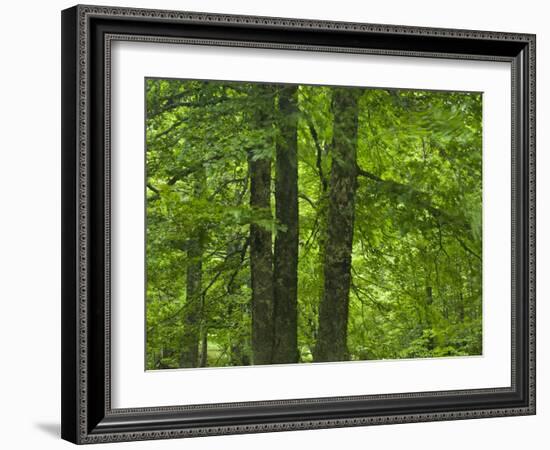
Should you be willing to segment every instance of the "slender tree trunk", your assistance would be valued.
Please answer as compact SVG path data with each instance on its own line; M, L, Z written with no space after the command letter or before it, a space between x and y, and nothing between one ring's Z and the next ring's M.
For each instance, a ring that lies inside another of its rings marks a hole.
M204 230L202 226L198 225L193 232L191 237L188 242L187 253L186 292L186 298L183 310L183 333L180 360L180 367L197 367L199 364L199 349L201 333L203 301L202 296L202 264L203 252ZM197 171L194 189L194 195L199 198L204 195L206 186L206 175L204 169Z
M428 350L432 351L435 347L435 340L433 334L432 335L433 329L433 291L431 286L427 286L425 290L426 292L426 296L425 300L426 302L425 309L426 323L425 327L430 331L430 335L428 339L427 346Z
M272 360L273 334L274 329L273 320L274 299L273 278L272 232L253 222L250 226L250 259L252 294L252 344L253 364L270 364ZM267 219L271 218L270 204L271 160L267 158L254 160L251 156L249 162L249 168L251 184L250 199L250 205L256 216L261 215Z
M200 333L200 346L199 367L206 367L208 363L208 333L207 322L206 318L207 316L205 295L201 295L201 299L200 322L201 323L199 331Z
M185 305L183 309L183 332L180 361L180 367L197 367L198 363L200 332L200 312L202 277L202 245L197 237L189 244L189 248L187 254L188 263L186 277L186 296Z
M208 344L207 333L206 331L203 331L201 339L201 343L200 360L199 367L206 367L208 362L207 357Z
M298 176L297 153L297 86L292 85L279 88L279 118L278 122L279 134L276 145L276 166L275 189L276 219L280 227L275 237L274 252L274 322L275 327L274 340L273 363L293 363L298 362L299 355L297 345L297 302L298 236Z
M312 123L310 123L310 131L315 143L317 152L316 157L316 165L319 177L319 199L317 203L318 241L318 254L315 268L319 281L318 286L317 300L313 306L313 312L315 316L315 320L312 329L312 336L317 343L318 335L319 306L324 295L324 268L326 244L327 232L327 218L328 200L327 196L328 186L328 181L323 169L323 162L326 158L326 150L320 144L317 133ZM311 348L312 355L316 349Z
M245 260L249 245L249 236L242 242L236 234L227 247L227 254L233 255L227 260L234 269L226 285L227 295L231 298L237 294L239 289L235 282L244 260ZM231 329L229 338L230 342L228 353L231 366L241 366L250 364L249 352L244 349L250 346L250 333L238 326ZM227 318L234 323L241 323L246 313L248 306L234 301L230 301L227 306ZM239 203L242 199L244 193L239 198Z
M311 315L308 319L309 326L313 344L310 348L310 353L315 354L315 347L318 337L318 328L319 306L324 294L324 265L326 241L327 211L327 203L328 180L325 175L324 166L324 161L327 155L327 151L321 144L315 125L312 120L308 120L308 128L316 149L316 166L319 178L319 192L318 196L315 227L317 227L317 243L318 252L315 264L315 273L317 289L316 300L311 306Z
M465 319L465 301L464 296L461 288L461 290L459 294L458 316L460 323L464 323Z
M331 172L329 183L329 201L327 219L327 234L324 267L324 294L320 304L318 339L314 356L315 361L340 361L349 359L347 347L347 331L349 296L351 277L351 262L355 208L355 194L357 186L356 154L358 119L358 90L347 88L335 88L332 105L334 117Z

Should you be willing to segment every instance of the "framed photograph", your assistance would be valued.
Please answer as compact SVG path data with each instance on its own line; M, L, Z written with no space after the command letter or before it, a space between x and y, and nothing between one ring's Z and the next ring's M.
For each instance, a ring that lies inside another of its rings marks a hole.
M77 6L62 11L62 437L76 444L535 414L535 35L91 6Z

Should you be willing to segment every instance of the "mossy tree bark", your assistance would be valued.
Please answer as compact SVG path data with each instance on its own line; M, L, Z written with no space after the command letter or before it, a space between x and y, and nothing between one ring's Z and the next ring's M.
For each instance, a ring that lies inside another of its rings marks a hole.
M298 232L298 173L297 150L297 124L298 114L296 85L289 85L278 88L278 124L279 132L276 144L276 166L275 189L276 218L279 226L274 245L274 319L275 331L274 336L273 363L298 363L299 356L297 345L297 306Z
M252 294L252 337L251 342L252 346L253 364L270 364L272 360L273 336L274 327L273 322L274 297L273 278L272 232L253 222L250 226L250 259ZM250 205L252 209L267 219L271 219L270 200L271 168L271 158L255 159L251 157L249 161L250 183Z
M315 361L340 361L349 359L347 347L347 332L349 297L351 278L351 262L355 208L355 195L357 187L357 168L356 157L359 90L347 88L335 88L332 103L334 117L333 134L333 141L331 149L332 162L330 175L324 267L324 292L319 309L319 322L318 339L314 354Z

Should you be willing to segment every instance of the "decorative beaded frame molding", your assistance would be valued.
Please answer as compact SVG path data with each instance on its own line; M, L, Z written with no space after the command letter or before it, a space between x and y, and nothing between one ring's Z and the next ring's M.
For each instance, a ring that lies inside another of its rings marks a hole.
M62 12L62 183L63 225L62 272L62 437L77 444L339 427L535 414L535 35L523 34L294 19L226 15L79 5ZM501 388L254 402L127 409L112 409L110 399L110 89L111 43L116 40L262 48L391 55L419 57L508 61L512 67L512 288L512 382L509 388ZM361 45L351 41L347 37L361 39Z

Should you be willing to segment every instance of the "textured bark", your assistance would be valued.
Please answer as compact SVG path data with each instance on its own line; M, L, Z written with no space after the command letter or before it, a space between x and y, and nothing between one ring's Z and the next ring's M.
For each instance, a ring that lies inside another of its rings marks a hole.
M183 310L183 332L180 359L180 367L186 368L199 366L199 350L201 334L202 311L203 307L202 290L202 267L204 230L199 224L193 232L188 244L187 253L186 292L186 298ZM204 195L206 182L206 175L202 168L195 176L194 195L199 198Z
M331 171L330 175L327 220L327 229L324 264L324 294L320 302L318 340L314 355L315 361L340 361L349 359L347 348L347 331L349 296L351 277L351 260L353 236L355 201L355 194L357 186L356 154L358 113L358 91L350 88L335 88L332 105L334 116Z
M276 219L281 228L276 233L274 248L274 321L275 331L274 336L273 363L297 363L299 356L297 346L297 279L298 251L298 193L297 140L297 86L290 85L279 89L279 109L278 122L279 134L276 145L276 166L275 189Z
M273 334L274 329L273 320L274 299L273 280L272 233L253 222L250 226L250 259L252 294L252 344L253 364L270 364L272 360ZM266 158L255 160L249 159L249 168L251 184L250 189L250 205L255 212L263 214L267 218L271 217L270 204L271 160Z

